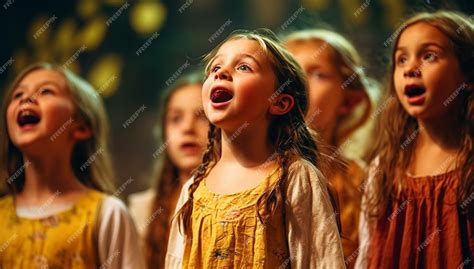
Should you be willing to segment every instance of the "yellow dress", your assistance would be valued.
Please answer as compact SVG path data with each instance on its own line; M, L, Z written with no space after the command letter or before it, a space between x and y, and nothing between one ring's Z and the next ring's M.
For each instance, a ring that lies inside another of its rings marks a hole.
M191 244L186 244L183 263L183 268L278 268L288 262L289 254L281 208L270 220L268 225L264 225L259 221L256 211L257 200L260 196L278 177L279 168L273 172L256 187L236 194L224 195L212 193L207 187L203 179L195 192L194 197L192 219L192 229L193 233Z
M316 167L304 159L297 159L290 164L288 171L288 178L283 188L284 194L284 201L266 225L262 225L257 219L255 205L258 198L279 176L275 172L258 186L253 189L231 195L219 195L209 192L203 180L194 193L191 229L193 238L186 239L180 231L181 223L174 217L171 228L165 263L165 269L192 268L285 268L299 269L326 268L335 269L346 268L334 211L331 204L326 184L326 179ZM179 210L189 198L188 191L195 178L191 178L184 185L176 208Z
M98 268L99 261L97 248L96 220L104 194L94 190L90 190L85 194L70 209L42 219L30 219L17 216L13 196L9 195L0 199L0 268L47 268L51 269L60 268Z

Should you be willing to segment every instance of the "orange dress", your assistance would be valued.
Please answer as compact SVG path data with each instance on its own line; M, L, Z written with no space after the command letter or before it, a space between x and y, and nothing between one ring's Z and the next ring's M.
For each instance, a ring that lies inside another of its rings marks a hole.
M359 219L361 208L362 191L363 191L362 185L364 178L364 172L362 167L357 162L350 160L347 167L344 171L338 171L328 179L336 190L339 203L340 218L342 229L342 236L341 236L346 266L349 269L353 268L358 254L358 231Z
M474 268L474 216L460 213L460 205L456 201L456 191L459 180L459 169L436 176L414 177L406 176L406 186L394 200L385 216L376 221L368 251L368 268L428 268L432 269L451 268Z

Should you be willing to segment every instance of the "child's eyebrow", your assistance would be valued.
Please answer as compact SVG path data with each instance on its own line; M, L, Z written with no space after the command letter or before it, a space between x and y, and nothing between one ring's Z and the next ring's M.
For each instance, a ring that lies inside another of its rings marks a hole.
M15 87L12 92L16 92L18 90L24 88L28 88L26 86L22 85L19 85L15 86Z
M49 81L49 80L41 83L37 86L34 87L40 88L44 86L44 85L51 84L55 86L56 88L61 89L61 86L54 81ZM18 91L22 89L27 90L28 88L27 86L23 84L19 84L11 91L12 95L16 93Z
M253 55L246 53L238 53L237 56L239 57L246 58L250 58L252 60L261 68L261 66L259 62ZM218 54L212 59L211 63L215 61L218 58L223 56L222 54Z
M312 65L308 66L308 70L313 70L322 68L322 65L314 63L315 64L310 64Z
M442 45L435 42L424 42L426 43L422 43L420 49L423 49L430 46L434 46L442 50L443 51L445 51L445 49ZM400 47L397 47L395 50L395 52L400 51L405 51L408 49L404 46Z

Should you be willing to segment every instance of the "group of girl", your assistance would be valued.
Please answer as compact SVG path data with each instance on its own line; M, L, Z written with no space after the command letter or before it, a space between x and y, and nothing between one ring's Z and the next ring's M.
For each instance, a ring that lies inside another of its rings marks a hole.
M377 84L365 75L361 59L353 45L341 35L328 30L305 30L292 33L279 40L269 30L235 31L204 58L205 74L196 72L183 76L161 95L160 111L155 132L159 148L155 153L154 185L150 190L129 196L129 212L121 201L112 195L112 177L107 141L108 124L103 103L89 84L63 67L49 64L36 64L23 71L13 82L4 97L1 140L1 171L7 194L0 198L0 268L354 268L472 268L474 264L474 140L474 24L470 18L458 12L439 11L434 13L419 13L405 22L395 36L385 92L376 110ZM350 151L360 151L364 144L368 150L366 163L350 155ZM376 122L373 136L366 132L372 121Z

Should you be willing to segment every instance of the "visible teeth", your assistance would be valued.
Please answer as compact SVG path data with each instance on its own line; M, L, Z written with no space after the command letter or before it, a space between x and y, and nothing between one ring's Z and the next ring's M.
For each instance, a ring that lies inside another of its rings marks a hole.
M35 124L39 122L40 120L39 116L32 111L28 110L24 110L19 113L18 122L20 126L23 126L27 124Z
M33 115L33 113L31 111L25 110L21 112L20 115L21 116L26 116Z

